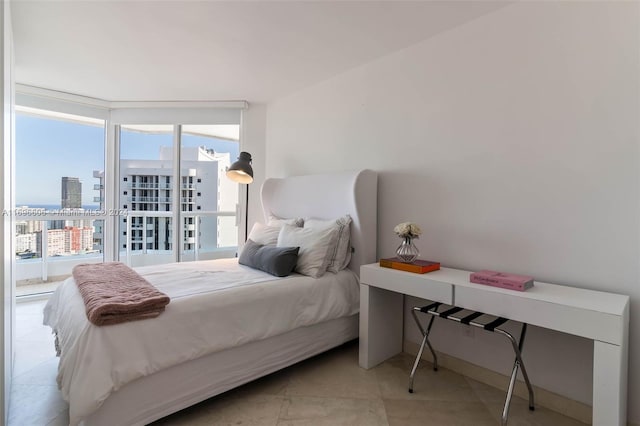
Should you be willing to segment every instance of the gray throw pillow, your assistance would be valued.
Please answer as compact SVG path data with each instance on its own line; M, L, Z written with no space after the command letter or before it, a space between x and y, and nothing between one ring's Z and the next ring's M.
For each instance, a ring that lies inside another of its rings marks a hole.
M238 260L240 264L261 270L275 276L281 277L288 276L294 269L297 263L298 257L299 247L279 247L262 245L248 239L245 244Z

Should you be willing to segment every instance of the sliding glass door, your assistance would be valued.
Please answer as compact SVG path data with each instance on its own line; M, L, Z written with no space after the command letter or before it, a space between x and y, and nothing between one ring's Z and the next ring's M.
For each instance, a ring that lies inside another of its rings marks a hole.
M177 261L187 261L231 257L236 254L238 242L237 214L238 186L226 178L226 169L239 153L239 125L229 126L203 125L156 125L119 125L119 187L117 200L120 209L127 212L119 221L119 252L121 260L132 266L152 265Z
M69 275L76 264L120 260L134 267L180 261L202 260L236 256L238 241L238 185L226 178L226 169L239 156L241 103L228 108L202 103L171 105L150 104L112 108L100 102L90 105L21 93L16 111L16 131L15 172L16 204L13 209L15 238L15 276L18 295L50 292Z
M120 137L119 188L117 198L119 209L128 213L119 218L119 231L118 236L120 259L131 266L140 266L164 263L169 263L175 261L173 241L173 225L175 221L175 213L172 208L173 196L172 184L174 179L173 170L173 125L141 125L139 126L120 126Z
M16 117L16 138L15 171L16 203L14 207L16 248L15 259L16 295L21 296L53 291L58 283L70 275L74 265L81 263L102 262L104 258L102 239L102 230L106 216L100 206L101 183L95 171L104 170L105 156L105 120L17 106Z
M182 181L181 194L181 213L183 221L181 261L187 261L231 257L235 255L238 243L238 231L236 215L238 196L238 185L226 178L226 170L239 154L239 125L184 125L181 129L181 157L180 172Z

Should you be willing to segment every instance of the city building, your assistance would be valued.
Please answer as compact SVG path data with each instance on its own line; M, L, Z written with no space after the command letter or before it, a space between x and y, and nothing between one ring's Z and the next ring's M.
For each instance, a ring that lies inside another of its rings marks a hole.
M66 250L66 243L67 239L66 236L67 232L63 229L52 229L47 231L47 256L60 256L65 254Z
M16 208L16 215L20 216L25 218L25 220L16 220L16 234L27 234L42 231L43 225L42 221L38 220L26 220L26 218L30 218L35 219L39 215L44 214L45 209L41 208L32 208L28 206L21 206Z
M36 254L35 253L39 252L39 248L37 244L38 240L35 233L19 233L16 237L16 253L18 254L27 252Z
M46 234L47 238L47 256L57 256L90 252L95 251L93 243L93 235L94 231L93 220L85 217L84 209L78 208L61 209L61 214L78 216L78 219L66 220L40 220L39 216L44 215L46 209L22 206L16 209L16 215L28 219L16 221L15 231L16 235L16 245L15 252L17 257L21 258L40 257L42 252L42 235L44 231L44 224L47 224Z
M69 226L62 229L50 229L46 231L47 239L47 247L46 251L48 256L58 256L69 255L93 252L93 227L77 227ZM40 257L42 252L42 231L28 233L22 233L18 232L16 236L16 256L20 258L25 258L24 253L32 253L35 255L27 257Z
M65 227L65 253L70 254L74 254L91 251L93 247L93 227Z
M78 177L61 177L61 205L62 209L71 208L82 208L82 185Z
M104 226L104 220L94 220L93 223L94 230L93 237L93 249L102 253L104 244L103 240ZM93 171L93 177L98 179L99 183L94 185L94 190L97 190L99 194L97 197L94 197L93 201L99 203L99 209L104 211L105 207L104 199L105 201L104 186L104 171Z
M181 154L180 210L185 213L183 219L183 251L193 251L196 247L196 227L200 236L207 236L199 240L198 250L210 250L220 247L233 246L237 244L237 236L235 227L221 227L222 217L212 216L199 217L197 213L201 212L234 211L237 201L237 185L223 177L230 162L230 153L219 153L205 147L184 147ZM119 193L120 207L129 211L131 226L130 249L136 251L172 251L173 218L166 214L171 211L173 200L173 155L171 147L161 147L158 160L120 160L120 189ZM127 218L121 218L120 249L127 249ZM104 177L100 172L93 172L101 181L100 190ZM149 212L166 212L161 215L154 214Z

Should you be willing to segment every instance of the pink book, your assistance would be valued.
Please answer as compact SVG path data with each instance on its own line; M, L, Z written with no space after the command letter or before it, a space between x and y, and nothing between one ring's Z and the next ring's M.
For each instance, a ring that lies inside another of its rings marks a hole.
M524 291L532 287L533 287L533 277L487 270L482 270L482 271L471 273L470 278L470 282L520 291Z

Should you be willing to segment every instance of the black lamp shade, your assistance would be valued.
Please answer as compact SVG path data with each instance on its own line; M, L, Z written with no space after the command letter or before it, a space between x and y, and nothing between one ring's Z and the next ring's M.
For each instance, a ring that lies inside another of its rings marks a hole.
M238 158L238 161L234 162L227 170L226 174L229 179L236 182L245 184L249 184L253 182L253 170L251 165L252 159L251 154L247 152L241 152Z

